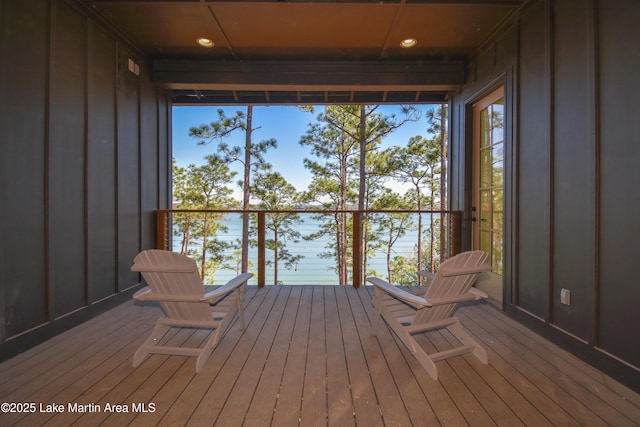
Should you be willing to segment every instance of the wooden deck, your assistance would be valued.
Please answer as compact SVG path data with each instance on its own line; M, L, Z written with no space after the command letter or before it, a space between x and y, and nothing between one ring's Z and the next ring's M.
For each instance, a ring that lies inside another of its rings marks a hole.
M316 286L274 286L262 288L250 287L246 295L246 329L241 331L237 322L222 340L201 373L196 375L194 358L152 355L138 368L132 369L132 354L149 333L161 310L154 304L126 303L0 365L0 402L36 403L35 413L0 413L1 426L18 425L118 425L317 426L409 426L462 425L545 426L640 425L640 397L512 320L486 301L461 307L457 313L463 324L482 342L489 352L489 365L482 365L471 354L438 362L439 382L431 379L401 343L384 327L377 340L370 333L372 288ZM170 338L174 343L196 344L204 339L200 331L177 331ZM436 331L424 344L445 349L451 337ZM107 412L120 408L130 412ZM62 409L61 413L44 411Z

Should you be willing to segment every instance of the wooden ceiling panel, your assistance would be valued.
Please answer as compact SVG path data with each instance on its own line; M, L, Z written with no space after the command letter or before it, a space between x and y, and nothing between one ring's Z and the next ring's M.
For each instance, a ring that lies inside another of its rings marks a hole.
M99 7L103 13L114 25L140 48L154 56L184 56L184 54L203 56L227 55L230 49L221 30L208 8L203 3L159 3L141 3L127 4L121 3L103 4ZM216 45L213 49L204 48L197 45L196 40L200 37L205 37L215 41Z
M90 3L110 22L137 46L152 57L194 57L248 60L263 59L321 59L344 58L379 60L435 57L466 56L474 52L499 24L519 7L515 0L481 0L461 2L437 1L388 3L332 1L311 2L283 1L202 1L96 0ZM197 37L206 37L215 41L216 47L206 50L195 45ZM411 49L402 49L399 45L400 41L409 37L417 38L419 44Z
M331 49L338 51L364 49L379 53L386 40L397 6L388 4L325 3L300 4L296 3L221 3L209 4L233 48L240 57L255 52L256 48L264 48L276 53L278 49L285 51L299 51L306 49L325 52Z
M513 10L513 6L456 4L406 4L399 8L395 23L389 35L389 43L387 47L388 52L407 51L399 46L400 41L408 37L415 38L419 43L411 50L414 54L423 50L427 51L431 54L449 55L470 54L493 32L498 24Z
M235 102L241 98L269 102L288 102L320 99L324 102L387 102L414 99L418 102L431 102L444 99L446 95L464 76L464 62L479 49L503 23L513 18L528 0L184 0L69 0L77 2L104 19L154 63L154 79L166 89L174 91L175 102L209 102L213 100ZM444 70L455 64L455 82L447 81L453 73L411 73L412 64L418 66L433 62ZM321 68L293 74L290 70L324 62L341 64L329 77ZM233 73L207 72L208 62L220 66L238 66L241 71ZM382 81L376 70L389 65L407 64L407 70L389 72ZM197 37L205 37L215 41L215 48L206 49L195 44ZM417 45L411 49L400 48L400 41L406 38L417 38ZM181 70L162 73L159 69L173 61L180 64ZM270 74L264 70L270 64L276 64L277 71ZM352 71L353 63L365 63L357 72Z

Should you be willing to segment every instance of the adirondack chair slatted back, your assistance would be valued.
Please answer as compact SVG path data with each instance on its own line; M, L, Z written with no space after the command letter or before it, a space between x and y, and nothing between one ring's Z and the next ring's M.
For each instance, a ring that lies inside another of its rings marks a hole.
M188 296L201 297L204 293L204 288L195 261L180 254L157 250L147 250L139 254L134 260L134 271L140 271L145 281L155 294L161 295ZM211 308L207 302L168 302L164 301L160 303L167 317L173 319L211 321Z
M479 274L490 269L489 260L489 256L486 252L480 251L471 251L462 253L442 263L435 276L427 287L424 296L427 301L434 300L441 298L461 295L469 291L475 282ZM425 310L421 310L417 313L414 323L430 322L445 319L451 316L458 303L450 303L431 307Z

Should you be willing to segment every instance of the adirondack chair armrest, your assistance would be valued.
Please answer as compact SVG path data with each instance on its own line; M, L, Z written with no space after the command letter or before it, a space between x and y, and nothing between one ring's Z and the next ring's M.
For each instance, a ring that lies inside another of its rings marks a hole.
M136 292L133 296L134 299L139 300L144 300L146 296L153 292L152 291L150 287L146 286Z
M200 302L200 295L184 295L162 294L158 294L153 292L149 287L145 287L136 292L133 296L134 299L140 301L146 301L169 302Z
M421 270L416 273L422 277L431 278L435 277L435 273L424 270Z
M432 304L423 298L412 294L406 291L401 289L390 283L379 278L373 277L368 277L366 280L373 284L377 288L382 291L390 295L416 307L420 307L431 306Z
M438 274L442 275L444 277L469 274L480 273L488 271L491 271L492 267L490 266L492 265L485 264L481 265L468 267L462 267L452 268L442 267L438 270Z
M252 273L244 273L235 277L230 280L224 285L205 294L200 298L200 301L207 301L212 302L225 295L235 290L246 283L253 275Z
M426 285L430 284L433 279L435 278L436 274L425 270L421 270L417 272L418 275L425 278L426 280Z
M474 287L473 287L471 288L470 288L469 292L474 294L477 296L476 299L484 299L489 297L489 295L482 291Z
M432 298L427 301L434 306L446 304L457 303L466 301L477 300L483 299L488 297L488 295L482 291L472 288L469 291L463 294L455 296L439 298Z
M175 273L190 273L197 272L197 268L195 266L173 265L167 265L145 264L135 264L131 267L131 271L136 272L152 272Z

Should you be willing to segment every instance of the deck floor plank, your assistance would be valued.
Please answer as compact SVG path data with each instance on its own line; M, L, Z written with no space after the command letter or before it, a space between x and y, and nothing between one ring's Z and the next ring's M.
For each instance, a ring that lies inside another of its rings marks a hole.
M456 403L457 395L451 395L442 382L432 380L398 337L394 335L382 320L379 327L378 340L394 340L397 346L403 354L405 359L411 368L419 382L424 394L427 398L431 407L436 415L441 425L454 425L459 426L468 425L468 421ZM437 351L432 342L423 336L421 342L427 352L433 352ZM373 290L370 286L369 290L371 299L373 296ZM439 366L447 362L441 361L435 364ZM385 353L389 347L391 346L384 345Z
M519 324L515 324L506 329L497 315L497 311L476 311L476 315L500 329L502 335L510 338L528 350L527 356L535 361L548 376L556 377L565 383L560 385L573 395L578 397L597 413L601 410L605 413L609 412L609 407L613 407L622 414L630 418L638 415L638 404L610 393L602 393L603 387L602 375L583 361L556 346ZM628 421L621 418L620 422L624 423ZM535 348L535 352L530 351Z
M152 397L182 365L193 361L183 357L176 357L161 355L152 355L129 375L122 377L120 382L112 388L96 402L99 406L105 409L98 413L92 413L83 418L82 423L88 422L92 425L99 425L108 421L107 425L127 424L131 417L130 413L119 413L117 405L128 405L140 402ZM167 333L170 337L167 342L175 346L193 346L205 340L205 334L195 332L191 330L181 330L175 331L171 330ZM108 405L113 407L115 412L106 409Z
M355 411L348 374L347 355L343 338L342 325L339 314L337 301L339 296L335 288L330 292L325 292L325 298L326 328L327 332L326 341L327 373L328 427L347 427L355 425Z
M112 340L112 345L106 346L92 356L83 360L82 365L74 362L76 366L70 368L66 373L42 388L37 394L33 394L29 399L34 401L64 403L75 402L79 404L86 404L98 401L95 397L89 398L85 397L85 392L95 386L112 377L113 372L122 364L131 364L131 355L138 347L141 339L146 335L146 328L144 323L134 323L125 331L120 331L116 340ZM53 413L39 413L33 419L34 424L44 423L51 419L59 421L61 416L74 414L66 412L60 415ZM160 312L158 309L154 317L149 316L149 322L153 321ZM60 425L66 424L60 420ZM91 337L86 337L89 341Z
M365 357L371 379L383 420L386 425L410 425L411 421L400 392L387 364L387 360L383 356L379 343L371 333L371 324L367 313L371 311L369 306L365 308L359 295L355 292L346 292L354 318L355 324Z
M79 327L73 328L65 334L66 340L62 340L59 336L53 338L54 343L46 342L30 350L24 354L17 356L18 362L11 359L6 362L10 371L2 370L2 378L8 379L0 384L0 399L10 394L14 396L18 393L17 387L24 389L24 383L29 382L32 389L38 390L57 377L66 374L68 366L73 366L74 362L67 356L72 353L77 359L82 359L113 343L113 334L120 335L130 320L134 324L144 322L150 318L147 310L134 310L126 318L120 316L114 320L113 324L108 323L101 327L102 322L96 320L88 323L87 328Z
M282 376L292 340L295 321L302 295L302 287L293 287L290 294L278 328L278 332L273 342L257 387L250 405L245 416L245 427L257 427L264 426L266 421L270 421L273 417L281 385Z
M541 411L537 408L528 400L503 376L490 364L488 366L483 364L473 355L465 355L463 358L468 364L486 383L488 387L485 397L490 396L494 392L519 419L525 425L533 425L542 427L552 425L548 419L543 415Z
M165 411L161 421L161 425L174 426L185 425L199 405L207 405L208 401L203 401L204 396L221 371L226 361L231 358L237 347L246 348L241 345L244 337L235 327L230 330L228 335L222 338L200 374L195 374L195 366L191 364L191 380L169 408L159 408L158 411ZM245 293L245 304L244 315L247 328L255 321L260 322L261 309L269 309L277 294L263 291L265 289L249 288Z
M311 317L311 302L314 289L308 286L302 286L302 296L296 318L292 338L282 376L280 388L273 417L273 425L288 426L298 425L300 417L301 403L304 385L304 376L306 364L306 350L308 343L308 336Z
M501 395L495 396L495 392L485 381L481 374L472 368L464 357L454 357L447 360L447 362L461 380L469 389L475 398L486 411L494 422L499 425L512 426L523 426L525 425L517 414L517 408L509 407L504 401ZM441 334L437 335L437 339L442 339L447 341L451 345L455 346L460 344L453 334L443 330ZM481 365L477 370L491 369L486 365Z
M592 393L590 388L584 386L585 375L572 364L567 363L563 358L555 357L544 351L551 343L545 340L525 338L511 330L507 330L495 317L486 315L475 307L470 307L471 311L485 320L485 325L489 328L495 328L495 334L502 339L510 339L511 343L510 348L527 363L536 368L540 375L554 383L557 396L560 400L562 408L570 408L581 423L591 423L602 422L605 426L608 422L602 418L602 414L610 414L615 425L633 425L630 419L618 410L614 411L607 401L609 396L597 396ZM582 367L587 369L587 364ZM537 351L533 351L534 347Z
M272 316L277 318L284 300L280 296L282 288L278 287L270 292L253 320L264 319L260 324L254 323L242 333L238 345L234 350L232 356L225 360L221 369L202 399L203 403L197 406L189 418L188 425L197 426L215 422L222 412L230 396L234 391L237 381L247 378L241 374L247 369L251 370L256 368L250 365L249 360L258 360L255 353L260 353L263 361L266 356L261 344L270 339L276 326L270 320ZM243 400L235 403L243 406L246 395L252 396L254 390L245 390L245 395L240 396ZM233 420L233 424L237 425L242 420Z
M234 405L225 405L221 408L220 415L216 418L210 414L201 419L194 417L193 421L201 426L201 422L207 420L213 420L221 425L230 426L240 426L244 424L244 417L254 397L261 375L265 370L265 365L280 325L291 291L291 287L280 287L277 297L268 316L256 338L253 348L249 352L249 356L238 374L234 385L227 398L228 401L233 401Z
M57 351L64 356L62 361L57 357L53 357L49 360L43 359L39 364L37 371L42 373L34 378L31 374L26 374L22 386L17 389L10 395L4 397L7 401L22 402L34 402L45 405L53 403L64 404L66 410L67 402L79 402L82 397L81 393L101 378L103 373L111 372L109 361L113 356L124 359L130 359L127 353L137 347L137 341L144 332L144 323L140 323L135 326L124 331L116 331L104 337L105 341L99 346L94 346L92 334L85 334L81 328L75 328L68 333L75 343L79 335L83 337L86 349L80 352L76 346L62 347ZM56 415L55 413L37 412L29 417L29 423L39 421L43 422ZM17 421L25 418L27 414L12 413L7 415L7 422ZM11 373L10 378L19 380L21 376ZM150 322L156 319L151 315L146 319ZM30 358L27 363L32 364L35 358Z
M318 286L313 288L313 292L308 339L306 354L306 365L304 376L303 394L300 418L301 425L308 426L327 426L327 417L326 374L327 370L326 361L326 336L324 298L324 292L332 293L334 288Z
M64 404L64 413L0 414L1 426L148 425L284 426L469 425L527 426L564 425L640 425L640 396L506 316L490 303L463 304L455 315L489 353L489 365L482 364L471 354L437 362L439 381L432 380L407 349L383 322L376 337L371 334L371 287L270 286L264 288L248 287L245 297L246 330L241 330L237 319L211 355L202 372L196 375L194 357L152 355L134 370L131 356L150 332L161 311L156 304L127 302L0 365L0 396L6 401ZM166 339L177 345L197 345L205 339L206 331L172 330ZM456 339L444 330L419 338L430 349L448 348ZM68 403L93 404L103 409L98 413L68 412ZM128 413L104 413L106 403L127 405ZM132 404L155 404L154 412L131 412Z
M0 364L0 376L9 373L13 375L18 375L25 379L27 371L35 377L39 373L33 373L34 368L38 367L45 361L50 361L54 356L63 357L58 355L60 349L68 350L71 346L86 344L82 333L96 336L107 333L113 330L118 330L137 315L145 316L149 313L145 310L132 310L130 306L123 304L101 314L77 327L72 328L64 334L60 334ZM102 322L105 315L109 322Z
M478 389L482 389L484 384L480 377L474 372L464 369L465 365L458 365L462 358L457 357L436 362L438 369L438 378L442 377L441 381L450 396L456 396L456 403L469 424L486 425L493 425L495 419L502 419L506 421L505 425L518 425L519 421L511 411L503 411L503 402L493 396L486 399ZM435 352L448 350L459 344L445 328L415 335L416 341L427 347L432 347ZM499 416L495 416L492 412L498 412ZM445 375L448 371L451 375Z
M415 360L410 354L405 355L402 350L407 348L400 342L400 346L386 327L381 327L376 338L380 345L380 351L398 388L399 394L403 400L407 412L413 425L438 425L440 422L429 401L420 386L415 372L410 365L409 361ZM358 292L364 307L371 306L371 295L364 292ZM371 325L374 312L370 309L365 311L369 317L368 333L373 336ZM455 415L460 417L454 425L464 425L464 420L457 411ZM438 394L437 390L432 389L427 392L430 397ZM447 421L453 417L444 416ZM440 389L441 394L445 396L444 390Z
M354 320L354 315L347 295L353 288L340 287L336 289L338 310L347 360L348 375L350 382L355 415L357 425L374 426L384 424L378 403L374 385L371 379L366 361L366 356Z
M535 372L533 367L526 363L493 335L484 328L484 324L480 322L462 321L463 325L484 345L488 352L489 363L492 368L504 378L526 399L535 407L539 409L544 416L552 425L578 425L577 420L562 408L555 398L545 392L546 387L541 388L535 382L538 377ZM459 318L466 319L466 311L457 314Z

